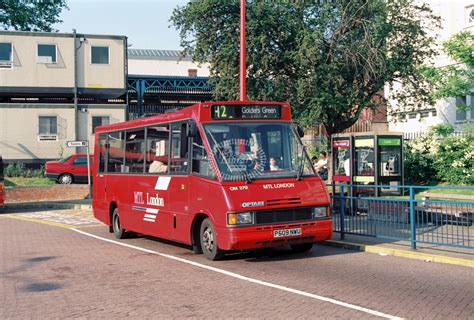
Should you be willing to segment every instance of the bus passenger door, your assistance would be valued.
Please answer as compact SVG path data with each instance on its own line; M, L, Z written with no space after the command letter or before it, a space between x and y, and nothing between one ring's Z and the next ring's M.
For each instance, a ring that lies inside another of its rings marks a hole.
M169 172L171 176L168 192L169 203L167 205L172 216L172 239L187 243L189 235L189 197L189 187L188 168L190 164L189 157L189 140L187 134L187 122L179 122L171 124L171 137L170 160Z
M106 134L100 134L98 139L98 143L96 147L95 153L97 154L97 163L94 162L95 169L91 171L93 175L92 194L92 198L94 213L95 217L105 223L109 222L108 221L108 216L106 200L106 177L105 172L107 151L106 144Z

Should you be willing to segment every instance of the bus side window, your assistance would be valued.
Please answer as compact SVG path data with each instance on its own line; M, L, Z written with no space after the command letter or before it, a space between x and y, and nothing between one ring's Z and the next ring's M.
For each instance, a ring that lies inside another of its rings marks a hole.
M146 164L145 173L160 173L164 174L168 173L168 165L169 143L169 125L158 125L156 126L148 127L146 137Z
M175 123L171 125L171 160L170 173L187 173L188 161L188 140L186 130L187 123Z
M139 130L127 131L126 133L125 156L125 160L126 172L137 173L143 173L144 169L144 162L145 142L144 138L145 134L144 128Z
M125 172L124 159L124 136L123 132L112 132L108 134L108 155L107 168L107 172Z
M100 133L98 142L99 154L98 153L99 161L98 172L102 173L105 172L105 167L106 147L106 134L101 134Z
M208 155L203 143L200 132L197 132L196 136L193 138L192 153L192 172L214 179L215 178L215 174L210 163Z

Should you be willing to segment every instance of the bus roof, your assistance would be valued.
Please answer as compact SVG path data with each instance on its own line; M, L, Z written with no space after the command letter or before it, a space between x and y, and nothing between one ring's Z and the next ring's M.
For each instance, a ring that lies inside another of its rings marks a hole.
M156 115L108 125L100 126L96 128L96 133L143 127L161 123L165 123L189 119L193 119L198 122L215 122L223 120L240 122L245 121L291 121L291 112L289 104L285 102L257 101L214 101L212 102L206 102L198 103L182 109L171 112ZM231 106L252 105L257 105L262 107L269 106L280 106L281 110L278 118L270 118L266 119L260 118L242 118L238 119L224 118L217 120L211 116L211 109L215 106L219 106L221 105Z

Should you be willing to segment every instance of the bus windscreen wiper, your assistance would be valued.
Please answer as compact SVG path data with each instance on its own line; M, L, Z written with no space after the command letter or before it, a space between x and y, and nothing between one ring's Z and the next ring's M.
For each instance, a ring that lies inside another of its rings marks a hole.
M301 149L301 153L299 155L298 153L298 157L297 164L298 162L297 171L297 181L301 180L304 170L304 164L305 146L303 145Z

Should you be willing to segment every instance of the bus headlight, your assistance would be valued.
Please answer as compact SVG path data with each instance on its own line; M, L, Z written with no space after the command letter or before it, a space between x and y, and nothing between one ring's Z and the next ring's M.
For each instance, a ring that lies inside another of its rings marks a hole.
M254 224L254 212L240 212L238 213L228 213L227 218L228 225L250 225Z
M328 207L313 207L312 212L312 218L315 219L326 217L328 216Z

